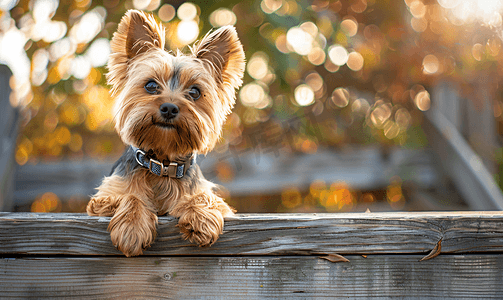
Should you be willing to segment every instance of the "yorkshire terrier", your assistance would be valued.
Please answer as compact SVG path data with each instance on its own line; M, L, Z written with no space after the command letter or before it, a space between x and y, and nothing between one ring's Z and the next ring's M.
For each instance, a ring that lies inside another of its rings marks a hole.
M234 105L236 90L241 86L245 65L245 54L234 27L225 26L211 32L190 48L187 54L165 50L165 28L151 16L136 10L129 10L122 19L111 41L111 53L108 65L107 81L111 87L111 93L115 100L115 128L123 142L129 146L120 159L115 163L110 176L106 177L88 204L87 213L92 216L112 216L108 227L113 245L127 256L136 256L152 244L156 236L157 216L168 214L177 218L182 237L201 246L212 245L223 231L224 217L233 216L234 210L215 193L216 185L206 180L195 161L196 155L206 154L213 149L221 134L223 124Z

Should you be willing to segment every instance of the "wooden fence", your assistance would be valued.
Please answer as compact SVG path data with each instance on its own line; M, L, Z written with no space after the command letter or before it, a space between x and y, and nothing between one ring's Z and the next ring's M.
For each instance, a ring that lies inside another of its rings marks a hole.
M6 66L0 63L0 210L10 210L13 205L14 182L16 166L14 156L16 141L18 133L18 126L20 117L19 110L11 105L10 98L11 88L9 84L12 74L11 70Z
M357 299L375 297L430 298L502 298L503 291L503 212L447 213L374 213L352 214L260 214L238 215L225 221L225 232L214 246L201 248L181 240L174 218L160 217L158 236L153 246L140 257L126 258L113 247L106 229L110 219L105 217L91 217L81 214L0 213L0 298L27 298L138 299L142 298L189 299L234 299L346 297Z

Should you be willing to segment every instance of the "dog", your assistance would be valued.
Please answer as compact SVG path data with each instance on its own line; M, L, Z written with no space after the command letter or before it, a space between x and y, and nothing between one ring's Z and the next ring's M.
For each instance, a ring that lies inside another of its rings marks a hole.
M245 56L242 45L233 26L225 26L210 32L185 51L165 51L165 29L153 16L137 10L129 10L122 18L111 41L111 53L108 64L107 82L111 87L111 95L115 98L114 113L115 128L127 148L122 156L114 165L110 176L104 178L96 193L90 200L86 209L90 216L112 216L108 227L113 245L128 257L140 255L155 241L158 216L169 214L176 218L183 238L201 246L213 245L223 231L224 218L233 215L235 211L215 192L217 186L204 178L195 160L198 154L206 154L213 149L221 135L223 125L235 102L236 90L241 86L245 67Z

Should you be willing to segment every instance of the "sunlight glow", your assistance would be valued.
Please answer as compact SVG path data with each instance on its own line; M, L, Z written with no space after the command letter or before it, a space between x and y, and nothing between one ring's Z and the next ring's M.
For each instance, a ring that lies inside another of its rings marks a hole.
M81 43L88 43L101 31L104 26L104 21L106 17L106 10L102 7L99 6L84 14L82 18L72 28L69 35L72 40L73 41L78 44Z
M503 11L503 1L499 0L475 0L471 1L451 0L438 0L438 3L444 8L449 10L450 14L449 18L456 24L467 24L475 22L481 22L487 25L494 26L501 26L502 20L501 14Z

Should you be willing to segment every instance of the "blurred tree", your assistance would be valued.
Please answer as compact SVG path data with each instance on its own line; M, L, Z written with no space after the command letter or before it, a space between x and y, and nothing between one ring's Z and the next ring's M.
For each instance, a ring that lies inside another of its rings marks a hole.
M0 1L0 61L5 61L14 70L15 78L11 84L16 93L15 103L25 107L24 128L18 142L16 160L20 165L41 160L78 159L87 156L104 158L122 152L122 147L111 125L111 99L108 93L105 78L107 57L110 52L109 40L125 10L133 8L149 11L166 24L169 49L184 48L195 41L211 28L231 24L236 26L245 49L248 61L244 84L238 95L238 103L225 128L224 137L217 150L224 151L230 146L238 149L256 146L257 141L280 148L286 142L291 151L313 153L320 147L337 147L347 144L381 143L387 145L421 146L425 143L421 133L421 111L428 110L432 104L427 89L438 81L447 79L458 82L464 93L475 93L472 83L484 74L493 95L499 92L503 60L501 53L502 12L503 4L497 1L418 0L392 1L359 0L347 1L320 0L308 1L278 0L230 1L172 1L168 4L157 0L107 0L99 3L87 0ZM502 104L499 99L495 104L495 117L502 119Z

